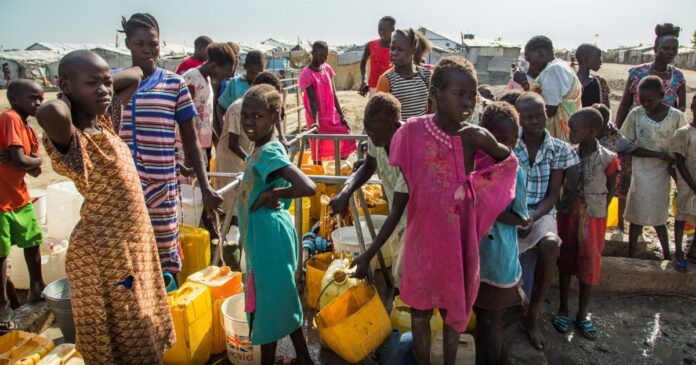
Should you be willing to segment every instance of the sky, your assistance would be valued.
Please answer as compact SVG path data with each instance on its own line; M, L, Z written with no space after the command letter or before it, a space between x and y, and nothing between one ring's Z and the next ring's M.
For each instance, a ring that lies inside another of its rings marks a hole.
M341 0L277 0L273 1L215 0L64 0L36 0L30 1L0 0L3 15L0 24L0 46L4 49L23 49L35 42L104 43L114 44L121 15L128 16L135 12L148 12L155 16L160 24L162 41L190 45L197 36L205 34L217 41L233 41L251 44L270 38L282 39L289 42L323 40L333 45L360 44L377 37L377 22L383 15L390 15L397 19L397 28L425 27L459 42L461 32L474 34L479 40L492 40L498 38L521 45L534 35L543 34L552 39L556 48L572 49L583 43L597 43L601 48L608 49L623 45L649 44L653 42L655 23L671 22L684 28L680 40L682 45L687 45L696 26L696 0L526 0L487 0L474 2L470 0Z

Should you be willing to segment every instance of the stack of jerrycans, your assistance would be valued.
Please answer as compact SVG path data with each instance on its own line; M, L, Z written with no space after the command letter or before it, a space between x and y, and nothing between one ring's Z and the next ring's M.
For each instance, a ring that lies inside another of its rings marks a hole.
M242 276L241 272L234 272L227 266L220 267L210 266L189 276L187 282L194 283L206 286L209 290L213 305L212 314L212 354L223 353L226 349L226 339L221 310L222 303L229 297L239 293L243 291Z
M188 276L205 268L209 265L211 260L210 235L208 231L204 229L185 225L179 225L179 241L181 246L182 266L178 276L179 282L184 282Z
M201 365L207 362L211 353L212 334L211 329L212 323L212 309L209 289L204 285L186 281L178 290L171 292L167 295L176 334L176 341L170 349L164 355L163 362L167 365Z

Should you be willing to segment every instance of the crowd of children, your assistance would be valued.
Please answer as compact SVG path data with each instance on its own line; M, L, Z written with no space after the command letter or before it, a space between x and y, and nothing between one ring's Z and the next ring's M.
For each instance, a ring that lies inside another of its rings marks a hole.
M378 173L391 210L373 243L351 262L357 278L365 277L375 256L388 241L395 256L393 271L402 301L412 308L413 356L418 364L430 364L431 343L430 318L437 308L444 319L444 363L455 362L459 334L465 331L473 310L478 315L477 364L504 363L503 314L506 309L523 305L522 327L533 346L542 352L547 347L540 326L542 308L557 266L560 304L550 323L563 335L576 326L582 336L593 341L601 335L589 312L591 288L599 283L609 201L616 195L625 202L625 218L629 223L628 254L634 256L644 225L655 227L665 259L671 259L667 226L672 176L677 180L674 268L687 270L687 258L696 259L695 243L686 255L682 246L685 225L696 217L696 122L687 123L685 75L671 64L678 49L679 26L657 25L653 63L632 67L614 125L610 111L608 83L598 75L602 50L584 43L576 51L578 71L554 56L553 42L545 36L534 36L524 47L528 69L514 71L509 90L497 97L489 85L479 85L474 65L460 56L445 56L433 67L423 60L431 48L424 35L412 29L395 29L396 20L387 16L378 21L379 38L366 44L361 65L363 80L359 93L370 96L362 119L368 139L365 160L330 204L333 215L347 213L352 194ZM102 58L90 51L73 51L59 61L59 98L43 103L43 89L29 79L10 82L7 94L11 108L0 116L0 332L13 330L12 311L18 304L7 272L7 257L13 244L23 249L30 276L29 302L40 300L43 283L39 246L44 240L23 177L40 175L39 138L27 120L35 115L43 131L43 144L54 170L72 180L84 198L80 222L72 233L65 267L70 282L77 347L88 363L158 363L175 339L162 273L180 271L177 215L179 174L196 174L206 208L231 214L246 255L245 306L253 345L261 345L261 363L274 363L277 341L290 335L300 364L312 363L303 328L303 310L295 279L298 268L298 236L288 209L291 200L314 195L317 186L289 159L281 124L284 114L281 80L265 70L265 55L257 50L246 53L243 76L233 75L241 52L238 45L197 38L195 54L181 64L178 75L158 67L160 27L152 15L139 13L121 21L134 66L113 72ZM304 94L306 126L320 134L351 134L326 60L330 49L324 41L312 44L311 61L299 75L298 87ZM240 186L220 197L205 173L215 150L215 172L244 173ZM310 143L313 162L334 158L333 141ZM571 322L568 302L571 276L579 280L579 305ZM342 160L357 150L355 143L343 141L338 151ZM696 96L690 108L696 114Z

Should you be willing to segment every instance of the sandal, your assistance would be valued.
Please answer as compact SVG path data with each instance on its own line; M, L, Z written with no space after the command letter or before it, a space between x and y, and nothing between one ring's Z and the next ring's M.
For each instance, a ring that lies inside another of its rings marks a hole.
M594 326L591 320L587 319L579 322L574 320L574 324L582 331L582 335L587 339L592 340L596 340L598 337L598 332L596 328Z
M676 270L680 272L686 272L689 270L687 269L688 263L686 259L678 259L674 261L673 264Z
M568 316L566 315L560 315L560 314L554 316L552 322L554 327L559 333L564 334L568 333L570 329L569 327L570 321Z
M13 320L8 320L6 321L0 321L0 335L3 335L8 333L14 330L16 330L16 325Z

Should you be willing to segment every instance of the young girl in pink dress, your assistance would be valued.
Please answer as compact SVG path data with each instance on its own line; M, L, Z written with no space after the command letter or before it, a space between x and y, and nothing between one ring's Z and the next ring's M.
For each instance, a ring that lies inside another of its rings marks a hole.
M437 113L413 118L396 132L391 142L390 163L402 171L409 193L395 193L392 210L374 242L365 253L354 260L357 277L365 276L370 261L392 232L408 203L407 224L402 266L401 299L412 308L411 314L416 360L422 364L429 363L431 339L429 322L434 308L439 308L445 319L444 343L446 365L455 363L459 333L465 331L479 286L479 267L478 242L514 196L517 165L516 159L508 147L497 142L487 130L469 123L476 103L477 83L475 68L466 60L456 56L442 58L433 71L430 90L437 107Z
M338 100L332 79L335 74L331 66L325 63L328 56L329 49L326 43L322 41L317 41L312 46L312 62L301 73L299 77L299 87L304 93L304 103L307 128L311 128L314 124L318 125L318 134L350 134L350 130ZM330 140L310 141L312 161L317 162L335 159L334 142ZM340 156L342 160L356 150L355 141L340 141Z

